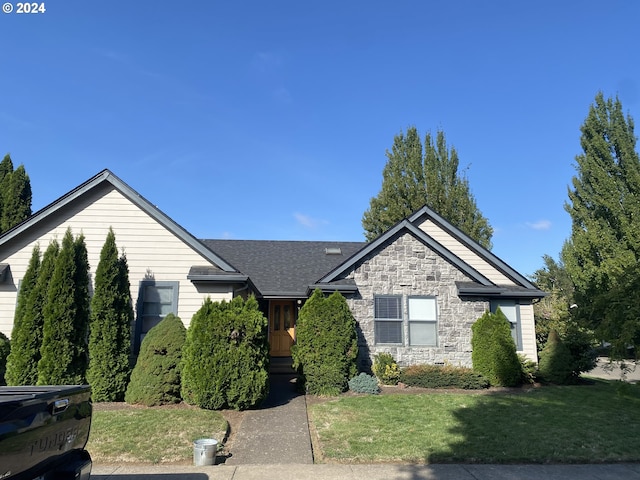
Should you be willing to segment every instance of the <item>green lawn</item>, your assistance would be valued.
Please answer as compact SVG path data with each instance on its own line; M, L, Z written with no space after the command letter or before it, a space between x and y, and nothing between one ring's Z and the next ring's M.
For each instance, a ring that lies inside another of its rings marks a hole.
M102 411L98 408L93 411L90 439L86 447L95 463L172 463L193 462L193 440L200 438L214 438L221 443L228 424L219 412L190 408L140 408Z
M515 394L495 393L452 394L444 393L345 397L310 406L309 414L318 436L323 456L327 459L341 462L480 463L516 463L601 462L640 461L640 385L624 384L622 389L619 382L596 381L594 385L537 388Z

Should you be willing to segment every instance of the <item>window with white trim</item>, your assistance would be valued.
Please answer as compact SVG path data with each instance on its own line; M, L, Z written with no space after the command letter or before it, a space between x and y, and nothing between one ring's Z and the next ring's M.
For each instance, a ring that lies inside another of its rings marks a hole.
M435 297L408 297L409 346L437 346L437 306Z
M520 306L516 300L491 300L491 312L495 313L499 307L510 323L511 329L511 334L518 351L522 350L521 328L520 313Z
M374 297L374 316L375 344L403 344L403 336L402 332L403 328L402 301L402 296L385 296L382 295Z
M150 280L144 280L140 282L137 307L137 318L135 332L135 348L137 352L141 342L145 335L166 316L171 313L177 315L178 303L178 288L179 282L156 281Z

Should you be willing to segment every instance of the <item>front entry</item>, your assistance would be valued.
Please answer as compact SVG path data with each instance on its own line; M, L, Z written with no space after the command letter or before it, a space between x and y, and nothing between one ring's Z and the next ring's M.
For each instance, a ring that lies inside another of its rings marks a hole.
M291 347L295 339L296 307L294 301L275 300L271 300L269 310L269 331L270 355L276 357L286 357L291 356Z

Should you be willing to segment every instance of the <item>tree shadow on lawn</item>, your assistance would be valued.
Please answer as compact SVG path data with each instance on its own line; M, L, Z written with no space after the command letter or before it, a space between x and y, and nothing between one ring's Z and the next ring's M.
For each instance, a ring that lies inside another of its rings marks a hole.
M640 433L635 426L640 422L640 388L628 389L619 389L615 382L596 380L572 386L548 386L520 389L508 393L498 392L470 397L470 401L453 412L454 425L449 430L452 440L442 450L428 453L425 458L425 463L536 463L540 464L565 463L635 462L640 460Z

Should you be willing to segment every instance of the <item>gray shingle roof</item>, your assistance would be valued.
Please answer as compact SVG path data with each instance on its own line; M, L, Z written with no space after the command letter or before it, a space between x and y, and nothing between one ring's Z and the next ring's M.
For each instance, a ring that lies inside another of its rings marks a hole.
M266 297L283 297L306 298L309 285L315 284L321 277L336 267L366 245L365 242L294 241L244 240L201 240L206 246L242 273L249 276L256 288ZM327 249L340 249L341 254L327 254Z

